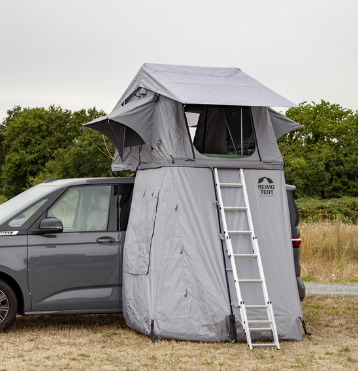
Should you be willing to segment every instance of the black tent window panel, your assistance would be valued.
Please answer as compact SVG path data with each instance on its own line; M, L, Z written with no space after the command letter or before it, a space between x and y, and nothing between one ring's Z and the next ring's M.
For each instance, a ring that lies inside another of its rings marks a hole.
M255 135L250 107L240 106L220 106L186 105L185 110L186 118L195 148L201 153L205 155L221 157L246 157L250 156L254 153L256 146Z

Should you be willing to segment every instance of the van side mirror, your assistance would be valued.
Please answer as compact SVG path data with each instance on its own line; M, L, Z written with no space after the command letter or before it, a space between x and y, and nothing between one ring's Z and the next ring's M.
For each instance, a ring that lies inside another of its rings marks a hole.
M29 231L30 234L40 235L54 233L59 233L63 231L63 226L62 222L58 219L53 217L49 217L42 220L40 224L39 229L34 229Z

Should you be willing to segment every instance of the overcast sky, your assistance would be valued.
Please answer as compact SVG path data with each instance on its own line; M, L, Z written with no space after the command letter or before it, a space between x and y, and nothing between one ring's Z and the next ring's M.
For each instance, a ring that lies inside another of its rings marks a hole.
M0 81L0 121L5 117L6 111L16 105L27 107L58 105L73 110L95 106L109 113L142 64L146 62L219 67L237 67L293 102L326 100L354 110L358 110L358 0L352 0L180 0L125 0L0 0L0 56L1 60Z

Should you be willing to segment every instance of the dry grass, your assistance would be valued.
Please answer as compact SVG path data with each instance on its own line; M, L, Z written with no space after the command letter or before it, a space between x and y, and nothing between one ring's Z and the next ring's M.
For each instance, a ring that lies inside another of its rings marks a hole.
M300 225L302 243L301 254L302 276L305 281L316 282L347 283L358 283L358 225L346 224L339 221L333 223L327 222L316 222L304 223Z
M202 343L166 340L157 340L153 345L148 337L137 333L126 326L121 315L64 316L60 317L18 317L16 325L0 336L0 370L127 370L290 370L294 369L315 370L358 370L358 336L357 332L358 320L358 298L326 297L311 297L303 305L304 316L312 335L312 343L305 336L301 342L292 342L282 341L280 351L271 348L249 351L245 343Z

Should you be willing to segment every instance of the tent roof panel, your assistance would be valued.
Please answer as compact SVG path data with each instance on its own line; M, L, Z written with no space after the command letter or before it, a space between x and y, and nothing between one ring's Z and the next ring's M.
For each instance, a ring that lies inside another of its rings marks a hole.
M143 65L117 104L115 109L119 107L123 101L129 97L137 88L142 87L182 103L192 104L229 105L276 107L297 107L297 105L276 93L248 75L238 68L220 68L151 64L148 63Z

